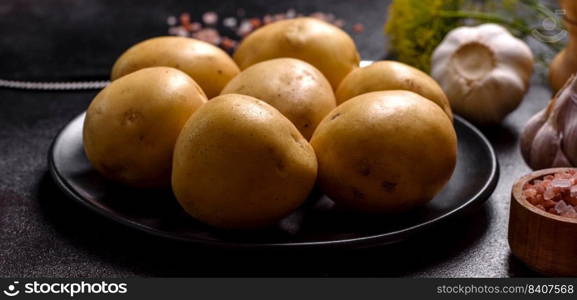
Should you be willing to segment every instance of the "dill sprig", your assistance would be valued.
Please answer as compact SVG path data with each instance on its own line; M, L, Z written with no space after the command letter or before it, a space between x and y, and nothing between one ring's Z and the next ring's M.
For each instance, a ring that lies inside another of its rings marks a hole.
M434 50L449 31L464 24L471 25L488 22L501 24L507 28L516 36L523 39L529 38L540 28L542 21L546 18L550 20L558 20L558 16L549 8L538 0L442 0L393 0L388 13L388 20L384 30L389 36L391 50L398 60L414 66L424 71L428 72L430 68L430 59ZM563 47L563 41L550 41L536 40L556 53ZM544 59L548 59L547 56L539 55Z

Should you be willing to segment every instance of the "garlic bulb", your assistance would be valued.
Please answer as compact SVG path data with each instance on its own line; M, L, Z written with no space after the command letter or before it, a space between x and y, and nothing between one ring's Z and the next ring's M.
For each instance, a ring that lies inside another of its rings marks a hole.
M533 56L528 46L522 41L514 37L504 27L494 24L486 24L475 27L462 27L452 30L435 50L432 57L432 77L438 81L448 97L454 112L474 122L485 125L499 123L520 104L529 86L529 81L533 71Z
M577 166L577 77L572 76L566 84L549 103L547 107L531 118L525 127L521 139L521 148L522 154L527 164L534 169L541 169L553 167L566 167Z

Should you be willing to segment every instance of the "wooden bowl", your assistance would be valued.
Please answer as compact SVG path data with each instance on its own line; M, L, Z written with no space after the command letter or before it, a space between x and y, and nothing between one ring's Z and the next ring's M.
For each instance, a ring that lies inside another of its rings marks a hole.
M514 255L525 263L531 268L543 274L554 276L577 276L577 219L558 216L544 211L529 203L523 195L523 187L526 183L544 176L574 168L553 168L533 172L519 179L512 188L508 234L509 245Z

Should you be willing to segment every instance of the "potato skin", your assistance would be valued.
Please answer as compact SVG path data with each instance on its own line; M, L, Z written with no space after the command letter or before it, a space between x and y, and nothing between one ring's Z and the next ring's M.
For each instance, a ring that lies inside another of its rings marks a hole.
M368 213L397 213L406 211L430 201L448 181L456 165L457 138L451 122L440 108L430 101L412 92L406 91L383 91L364 94L351 99L337 107L319 125L313 136L311 143L317 155L319 166L318 180L323 191L337 203L355 210Z
M300 59L310 63L322 72L335 90L343 78L354 69L358 67L360 60L355 44L349 35L337 27L322 21L312 18L296 18L275 22L260 28L245 38L239 46L234 55L234 59L242 70L256 63L274 58L289 57Z
M395 61L378 61L368 66L354 70L345 77L338 88L336 92L337 103L340 104L356 96L369 92L391 90L407 90L418 94L432 101L441 107L452 121L452 113L449 101L439 84L431 77L425 73L411 66Z
M291 122L270 105L253 97L234 94L228 94L216 97L203 106L188 120L179 137L175 148L173 165L172 182L173 191L178 201L187 212L200 221L220 228L239 229L264 227L274 224L302 204L309 194L315 182L317 171L316 157L312 148Z
M169 186L171 170L173 148L179 133L185 122L195 110L208 100L198 85L186 74L176 69L164 67L142 69L127 75L113 82L105 88L93 99L86 113L83 131L83 142L86 155L96 170L106 177L119 183L139 188L156 188Z
M280 58L257 63L244 70L227 84L220 94L229 94L233 93L251 96L266 102L277 109L292 122L306 139L310 139L317 125L330 111L336 107L336 101L330 84L323 74L313 66L301 60L289 58Z
M209 99L218 95L224 86L235 76L240 72L239 68L229 55L219 48L203 41L184 37L163 36L146 40L135 45L128 49L118 58L113 67L110 79L115 80L125 75L146 67L163 66L172 67L180 70L186 73L196 81L206 94Z

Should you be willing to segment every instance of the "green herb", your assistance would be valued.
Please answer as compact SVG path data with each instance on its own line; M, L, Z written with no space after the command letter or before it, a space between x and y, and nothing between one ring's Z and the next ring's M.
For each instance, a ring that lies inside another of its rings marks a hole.
M385 30L389 37L391 50L398 60L406 63L428 72L430 68L430 60L432 53L448 32L455 28L465 24L472 25L483 23L497 23L506 27L516 36L523 39L528 38L540 29L541 23L545 18L552 20L559 20L557 16L545 5L538 0L445 0L394 0L389 8L388 19ZM562 47L562 41L538 41L557 53ZM537 57L547 57L542 54Z

